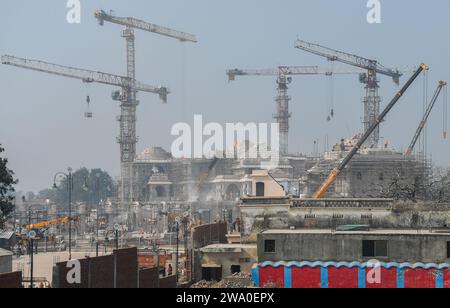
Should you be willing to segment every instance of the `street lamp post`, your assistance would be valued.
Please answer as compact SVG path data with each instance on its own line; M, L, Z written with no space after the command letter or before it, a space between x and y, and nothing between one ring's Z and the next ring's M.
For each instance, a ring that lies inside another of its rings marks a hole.
M178 271L179 267L178 263L179 261L179 230L180 232L179 220L177 220L176 223L176 258L175 262L176 262L175 267L176 281L178 285L179 277Z
M34 286L33 287L34 279L34 259L33 261L34 253L33 247L34 243L34 234L33 236L34 231L32 230L27 234L28 240L28 250L30 261L30 286L31 290ZM29 226L31 224L32 210L32 205L31 202L28 208L28 222ZM26 199L25 196L22 196L22 201L25 206Z
M96 255L98 258L99 254L99 228L100 202L100 175L98 172L96 175L96 186L98 199L97 206L96 225Z
M53 188L57 188L56 182L56 178L59 176L63 176L66 178L68 194L69 215L69 260L72 260L71 246L72 244L72 200L73 180L73 175L72 173L73 169L69 167L68 169L68 173L60 172L54 175L54 183Z
M96 173L96 177L95 190L97 193L97 200L93 201L96 202L96 227L95 225L96 233L96 240L95 238L96 246L96 257L100 256L99 255L99 226L100 206L101 200L100 179L101 175L100 173ZM90 191L87 183L87 179L85 179L85 185L84 183L83 188L86 192Z

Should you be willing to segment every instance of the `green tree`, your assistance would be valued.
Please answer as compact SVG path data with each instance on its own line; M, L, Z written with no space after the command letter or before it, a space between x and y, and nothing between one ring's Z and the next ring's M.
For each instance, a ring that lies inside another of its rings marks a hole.
M100 169L95 169L89 170L86 168L81 168L73 173L73 181L72 202L83 202L94 205L114 195L114 182L111 176L106 172ZM64 204L68 200L67 179L64 177L57 183L57 189L46 189L39 192L38 196L42 199L47 199Z
M5 222L13 211L14 209L13 201L14 199L14 191L15 193L14 185L18 183L18 181L14 179L14 174L12 170L8 169L7 165L8 161L7 159L0 156L0 228L3 228ZM0 154L4 152L4 149L0 146Z

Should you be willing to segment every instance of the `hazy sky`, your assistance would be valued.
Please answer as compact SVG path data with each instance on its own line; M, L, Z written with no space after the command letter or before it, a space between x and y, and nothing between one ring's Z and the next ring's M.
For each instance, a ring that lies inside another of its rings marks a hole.
M296 37L378 60L386 66L399 67L410 66L425 62L430 65L430 92L434 91L438 79L450 79L449 53L450 5L448 0L415 1L401 0L392 1L382 0L382 24L370 25L366 20L366 0L333 1L329 0L166 0L155 1L141 0L82 0L82 19L79 25L66 23L66 0L29 1L25 0L2 0L0 6L0 53L45 60L56 63L125 75L125 44L121 34L122 27L108 23L101 28L93 16L95 9L114 10L118 16L133 16L154 23L197 34L199 44L185 44L150 33L137 32L137 76L140 81L151 84L169 86L173 92L167 105L162 105L155 95L141 93L138 111L138 152L151 145L160 145L169 150L174 137L170 136L170 126L179 121L192 122L194 114L203 114L205 122L271 122L275 107L273 99L276 94L275 79L270 77L241 78L229 85L224 71L230 68L268 68L280 65L309 65L330 66L325 59L293 49ZM69 167L103 168L115 176L119 176L119 147L115 140L120 130L115 118L119 113L119 105L110 98L112 87L92 84L88 90L82 82L0 65L0 141L20 182L18 190L37 190L50 186L55 173ZM330 108L330 80L322 76L295 77L290 89L292 97L290 151L312 153L314 139L320 139L321 149L327 133L331 143L361 130L363 85L358 82L357 76L336 76L334 96L336 118L328 124L326 118ZM423 81L419 79L383 124L381 133L398 150L406 149L421 118ZM442 102L431 117L429 132L429 152L438 164L450 165L450 143L442 139ZM397 89L389 78L380 77L383 106L390 100ZM88 92L91 96L94 119L84 119L86 108L85 97Z

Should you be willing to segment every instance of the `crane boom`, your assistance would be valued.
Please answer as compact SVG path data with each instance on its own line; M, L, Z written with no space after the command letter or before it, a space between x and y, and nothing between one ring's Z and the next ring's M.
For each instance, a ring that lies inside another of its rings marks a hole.
M339 175L345 168L350 162L365 142L384 119L390 111L396 104L406 91L420 74L423 70L427 70L430 68L425 64L421 64L419 68L407 82L403 87L395 96L384 110L378 117L375 122L364 134L357 143L342 161L337 168L333 169L327 179L313 196L316 200L324 197L333 183L334 183Z
M107 13L103 10L98 10L95 12L95 16L98 20L101 26L106 21L120 25L123 25L132 28L139 29L145 31L159 34L168 37L174 38L184 42L197 42L196 36L191 34L179 31L149 23L135 18L129 17L117 17Z
M376 71L376 72L393 78L394 82L398 84L399 82L399 78L403 75L399 71L387 68L382 65L375 60L367 59L363 57L340 51L298 39L296 42L295 47L308 52L314 54L324 57L331 61L337 61L346 64L358 67L364 69L368 69Z
M81 80L87 83L93 83L93 82L102 84L127 88L132 88L137 91L159 94L158 95L164 100L170 92L168 88L164 87L157 87L149 85L136 81L133 82L130 78L111 74L97 71L88 70L67 66L60 65L38 60L28 59L7 55L1 57L2 64L8 65L60 76Z
M236 76L277 76L281 74L288 75L312 75L319 74L319 68L316 66L279 66L281 67L270 69L252 69L244 70L238 69L228 70L227 75L229 76L229 80L234 80Z
M48 221L35 223L31 224L24 225L23 228L27 230L38 229L44 228L53 225L58 225L65 224L69 222L74 220L74 218L67 216L56 219Z
M438 86L432 98L430 103L427 108L422 120L419 125L411 143L406 152L407 156L411 155L418 140L421 134L427 123L429 117L441 92L443 88L447 86L447 82L443 81L439 81Z
M304 51L327 58L330 61L336 61L353 66L366 69L367 73L360 74L359 81L365 85L366 94L363 100L364 106L364 118L363 116L364 130L366 131L375 124L375 122L379 115L380 109L381 98L378 94L379 85L377 77L377 73L391 77L396 84L399 85L400 78L403 74L398 70L390 69L383 66L378 61L369 59L352 54L340 51L298 39L295 44L295 47ZM380 136L380 128L378 125L367 141L369 147L378 147Z
M332 70L321 68L317 66L279 66L278 68L262 69L245 69L247 70L238 69L228 70L227 74L229 78L229 82L235 80L236 76L278 76L282 75L286 76L303 75L322 75L331 76L335 74L355 74L359 72L355 70L335 69Z

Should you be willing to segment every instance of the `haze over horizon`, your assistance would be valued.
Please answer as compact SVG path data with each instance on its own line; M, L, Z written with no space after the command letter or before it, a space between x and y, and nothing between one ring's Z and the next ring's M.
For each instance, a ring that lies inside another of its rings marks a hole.
M194 0L134 1L132 6L118 0L82 0L82 24L69 24L66 20L66 1L54 0L47 1L3 0L1 7L0 53L111 73L125 76L125 42L121 36L122 26L107 24L101 28L93 15L96 9L114 10L117 16L132 16L150 22L197 35L199 44L185 44L153 34L136 31L137 79L148 84L168 86L172 91L167 105L162 104L156 95L140 93L137 117L138 153L153 145L169 150L174 137L170 135L170 128L177 122L193 123L194 114L202 114L205 122L257 122L270 123L275 109L274 99L276 92L275 77L242 77L229 84L225 70L236 68L246 69L270 68L280 65L314 65L330 67L326 60L293 48L296 37L343 51L378 60L387 67L417 66L422 62L429 64L429 97L434 91L438 80L450 80L450 65L447 60L450 49L448 37L450 2L442 0L424 2L398 1L382 1L382 24L368 24L366 20L366 1L289 0L277 1L272 0L220 1ZM111 100L112 87L95 84L87 86L79 81L0 65L0 81L3 87L0 106L0 144L5 147L9 165L20 181L17 190L37 191L51 186L54 173L73 167L102 168L115 177L120 173L119 146L116 141L120 126L115 118L120 112L118 103ZM334 77L334 109L337 116L330 122L325 121L330 109L330 79L323 76L295 76L288 92L292 98L291 107L290 152L312 153L314 140L319 139L321 151L327 134L331 144L361 131L363 86L356 75ZM420 120L423 109L422 79L418 79L381 126L381 134L398 151L406 150ZM450 166L450 142L442 139L442 100L440 100L429 121L428 136L428 151L437 165ZM387 77L379 76L383 108L399 88ZM93 119L84 118L86 95L90 95ZM401 85L410 77L409 72L401 80Z

